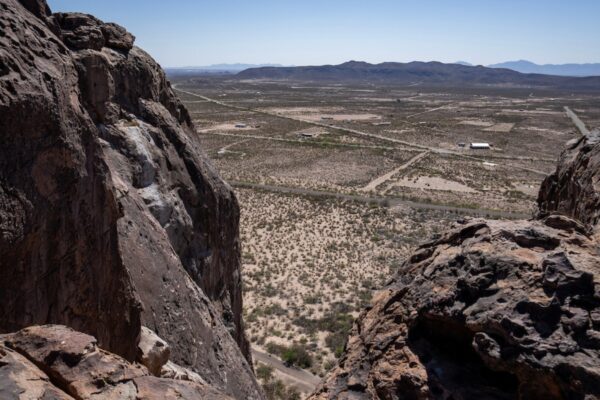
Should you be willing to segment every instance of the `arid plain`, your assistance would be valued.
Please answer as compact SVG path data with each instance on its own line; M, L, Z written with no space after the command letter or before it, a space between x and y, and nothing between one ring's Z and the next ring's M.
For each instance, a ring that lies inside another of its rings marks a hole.
M590 95L512 88L453 89L427 88L419 86L389 87L372 85L307 83L255 80L238 80L227 77L198 76L173 78L173 85L190 112L205 152L223 177L235 188L240 204L246 329L257 359L273 364L275 376L305 392L318 380L293 371L303 369L318 377L327 372L341 352L353 319L370 300L375 288L381 288L413 247L445 228L451 221L472 216L522 218L534 214L537 190L544 176L552 171L564 143L581 135L564 108L572 110L587 126L599 126L600 112L591 106L600 99ZM471 149L471 143L489 143L489 149ZM291 369L270 362L282 358ZM259 360L257 367L264 372L264 366Z

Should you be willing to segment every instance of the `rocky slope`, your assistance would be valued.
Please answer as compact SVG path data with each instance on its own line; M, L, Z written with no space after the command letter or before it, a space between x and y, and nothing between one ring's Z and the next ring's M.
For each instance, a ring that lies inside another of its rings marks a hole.
M133 43L135 38L119 25L105 23L85 14L52 14L43 0L0 0L0 332L13 332L33 324L63 324L96 337L101 347L133 362L142 326L151 328L170 345L172 361L196 371L206 382L237 398L262 398L248 361L249 349L243 330L238 228L239 210L231 189L217 176L198 147L189 115L172 91L159 65Z
M442 236L420 246L406 262L389 285L375 297L371 307L364 311L355 323L344 353L338 365L328 375L310 399L600 399L600 252L598 232L598 184L600 143L593 136L576 141L562 156L557 171L545 180L539 195L540 217L530 221L501 221L463 220Z

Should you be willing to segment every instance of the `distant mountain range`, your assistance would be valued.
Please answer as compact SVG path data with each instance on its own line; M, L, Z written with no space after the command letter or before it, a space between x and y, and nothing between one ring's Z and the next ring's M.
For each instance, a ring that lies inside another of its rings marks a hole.
M547 64L541 65L525 60L518 60L489 65L490 68L506 68L523 73L527 73L544 74L562 76L582 77L589 76L600 76L600 63L574 64L576 63L564 64Z
M234 74L249 68L270 67L281 67L281 64L251 64L236 63L232 64L214 64L206 66L192 66L180 67L164 68L168 75L190 75L206 73L207 74Z
M445 86L496 86L519 87L540 87L557 89L580 90L595 90L600 91L600 77L575 77L555 76L539 74L524 74L507 68L490 68L482 66L472 66L455 63L450 65L438 62L415 62L403 63L387 62L379 64L373 64L357 61L352 61L337 65L288 67L263 67L247 69L238 73L236 77L242 79L297 80L302 81L344 81L376 83L411 84Z

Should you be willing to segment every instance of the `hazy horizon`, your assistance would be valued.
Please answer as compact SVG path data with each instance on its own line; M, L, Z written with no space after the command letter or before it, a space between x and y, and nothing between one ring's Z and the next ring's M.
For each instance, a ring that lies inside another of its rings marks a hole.
M266 0L249 3L237 0L222 2L202 2L183 0L174 5L165 2L133 0L117 2L113 0L98 2L70 0L49 0L52 11L78 11L92 14L108 22L115 22L127 27L137 37L136 44L146 49L164 67L206 66L216 64L261 64L308 65L339 64L353 59L373 63L387 62L434 61L449 63L465 61L479 66L524 59L539 64L587 63L600 62L594 49L600 48L600 33L595 20L600 13L600 1L532 1L524 4L515 0L482 2L464 0L450 4L432 0L414 3L391 1L378 1L368 5L359 1L332 1L323 5L313 0L295 3Z

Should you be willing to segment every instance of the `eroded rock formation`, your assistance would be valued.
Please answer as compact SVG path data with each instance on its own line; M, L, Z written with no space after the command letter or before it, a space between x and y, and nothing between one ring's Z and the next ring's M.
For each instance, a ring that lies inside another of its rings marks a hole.
M600 172L600 145L594 137L582 138L563 154L556 172L546 179L539 194L540 216L532 221L503 221L463 220L443 235L419 247L405 263L389 285L375 297L371 307L365 310L356 321L341 360L310 399L600 399L600 248L597 228L598 202L597 176Z
M176 399L233 399L206 384L184 380L165 379L154 376L142 365L129 363L123 358L98 348L96 341L93 337L72 330L64 326L48 325L25 328L17 333L0 336L0 399L101 399L130 400L153 399L159 400Z
M141 326L148 326L169 344L171 361L197 372L208 383L238 398L262 398L248 361L250 351L243 330L238 226L239 210L231 189L217 176L197 145L190 117L173 92L159 65L133 43L135 38L119 25L105 23L84 13L51 14L44 0L0 0L0 332L13 332L33 324L63 324L96 337L101 347L130 361L135 360Z
M600 130L594 130L589 137L575 139L568 144L567 148L561 155L557 170L545 179L539 192L538 201L541 216L554 212L568 215L579 220L590 227L596 226L600 218L600 145Z

